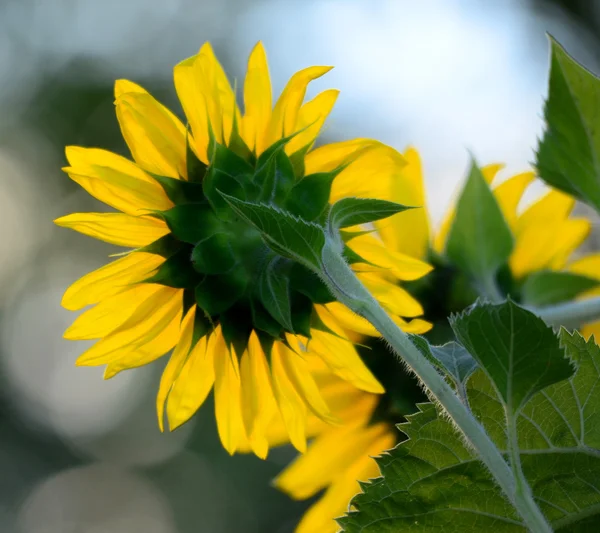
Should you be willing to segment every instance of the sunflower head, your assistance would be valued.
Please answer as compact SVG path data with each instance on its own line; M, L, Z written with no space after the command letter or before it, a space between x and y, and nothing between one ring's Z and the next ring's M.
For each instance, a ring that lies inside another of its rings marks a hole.
M187 126L139 85L120 79L115 87L117 117L134 162L103 150L68 147L68 175L91 194L122 213L78 213L57 219L57 224L133 250L116 261L80 279L67 290L62 304L73 311L91 305L65 333L69 339L100 339L77 360L80 365L107 365L106 377L151 362L174 348L160 384L157 406L161 428L165 403L171 429L190 419L214 385L217 420L222 441L231 454L247 440L259 456L267 455L266 425L273 416L281 418L295 447L305 450L306 420L309 411L330 424L334 419L305 363L308 355L319 358L331 372L359 389L379 394L384 390L356 352L349 331L376 335L369 324L338 305L318 276L273 244L231 206L238 204L263 206L314 227L323 225L333 203L348 196L390 199L394 184L403 180L404 158L391 148L366 138L313 148L313 144L338 94L328 89L304 104L306 86L331 68L312 66L293 75L274 106L265 52L259 43L250 56L244 86L243 114L236 103L235 94L209 44L174 68L175 87L186 117ZM396 282L424 276L432 267L385 244L388 237L356 227L346 230L340 244L349 262L400 325L413 332L425 331L430 325L417 317L423 310Z

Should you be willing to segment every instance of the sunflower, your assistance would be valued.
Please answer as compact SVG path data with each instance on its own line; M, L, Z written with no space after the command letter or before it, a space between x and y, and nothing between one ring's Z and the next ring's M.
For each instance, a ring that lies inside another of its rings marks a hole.
M260 458L268 454L268 423L276 414L283 422L287 438L299 451L305 451L308 413L327 424L338 423L305 361L316 357L338 378L366 393L382 394L383 388L358 355L351 337L339 328L355 318L332 299L328 290L311 271L270 251L255 230L238 218L221 196L221 191L242 200L269 203L308 220L320 221L326 216L330 202L349 196L387 199L394 183L403 178L404 157L389 147L366 138L312 147L339 93L328 89L304 104L307 84L329 71L330 67L309 67L293 75L273 107L266 55L260 42L250 54L243 90L244 110L241 114L232 88L209 43L174 68L174 83L188 126L137 84L121 79L115 83L116 115L133 160L96 148L67 147L68 175L86 191L119 212L69 214L54 221L60 226L129 249L118 259L76 281L66 291L62 303L68 310L84 310L64 334L67 339L97 339L96 343L77 359L78 366L106 365L105 378L150 363L171 351L160 382L156 403L159 427L163 430L165 414L171 431L190 419L213 389L218 430L223 446L232 454L247 443ZM359 227L345 233L347 259L401 327L418 334L431 326L421 318L423 307L396 282L417 279L432 270L427 263L385 246L385 237Z
M396 385L388 386L384 395L372 395L356 389L349 383L327 392L330 405L343 405L343 397L352 398L355 409L345 409L339 417L343 423L336 427L313 423L313 438L305 455L300 455L275 480L275 486L295 499L307 499L324 490L323 495L307 510L296 529L296 533L334 533L340 530L334 519L348 512L351 498L360 491L360 483L379 476L379 470L374 458L400 442L403 435L394 427L411 406L397 407L397 399L391 398L394 393L404 394L398 384L402 378L396 363L396 375L391 367L373 373L385 383L385 375L392 375ZM573 259L574 253L590 232L590 223L587 219L570 217L576 201L562 192L551 190L522 209L523 193L537 180L534 172L525 172L511 177L496 185L495 180L503 165L494 164L483 167L482 173L492 190L514 237L515 245L507 266L509 277L504 289L513 296L519 296L519 289L530 275L546 270L571 272L600 280L600 254L592 254ZM443 256L447 236L454 217L454 210L450 208L436 234L432 236L426 210L408 212L391 218L377 228L391 250L400 249L418 259L436 261L442 264L426 278L414 283L427 282L434 292L416 291L425 306L428 302L444 310L440 315L445 322L448 312L461 310L452 307L456 303L440 301L446 292L431 277L448 275L443 266ZM393 201L414 205L426 205L421 158L415 149L410 148L403 155L408 164L402 169L403 179L394 182L390 197ZM340 309L340 316L345 327L365 335L376 335L367 322ZM477 296L460 284L461 305L469 305ZM584 326L582 331L585 336L600 332L600 322ZM591 289L583 297L600 294L600 289ZM281 442L276 433L271 432L275 442ZM444 283L453 282L451 278L445 277ZM372 342L362 339L368 346Z

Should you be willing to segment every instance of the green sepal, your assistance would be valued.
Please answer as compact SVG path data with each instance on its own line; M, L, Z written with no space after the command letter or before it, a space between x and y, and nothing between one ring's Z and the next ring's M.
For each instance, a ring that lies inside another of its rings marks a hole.
M268 363L270 364L273 345L276 340L273 336L264 332L260 330L256 332L260 343L262 348L264 352Z
M238 263L238 259L232 245L235 241L230 233L225 231L217 231L210 234L197 242L192 251L191 259L194 267L198 272L215 275L228 272Z
M308 221L315 221L325 213L328 207L332 184L339 171L336 169L335 171L310 174L297 181L290 193L283 207L293 214L302 218Z
M181 318L184 319L188 312L196 303L194 289L192 288L185 288L183 294L183 310Z
M207 171L208 167L207 165L199 159L189 143L190 138L189 129L188 129L186 137L186 162L188 182L195 183L200 183L203 179Z
M291 313L293 328L294 332L308 338L311 338L311 325L313 309L313 304L311 300L302 294L295 292L293 295Z
M236 269L232 272L227 274L217 275L208 275L197 285L195 290L196 300L199 306L206 311L209 315L214 316L224 312L243 296L247 286L248 280L244 271Z
M327 326L322 320L317 312L313 307L311 316L310 325L311 329L327 333L336 337L343 340L348 340L337 333ZM356 343L353 344L366 348L367 346Z
M165 192L168 198L176 205L188 203L196 203L206 201L202 186L200 183L196 183L180 179L176 179L169 177L161 176L154 174L150 174L154 180L158 182Z
M250 334L252 330L252 323L250 320L251 312L245 305L237 304L219 315L219 321L226 344L230 349L233 345L236 354L240 359L246 349Z
M349 264L353 264L360 263L376 267L378 266L372 263L373 262L368 261L361 256L350 247L344 243L343 250L343 256Z
M166 211L160 212L159 216L164 219L172 233L179 240L190 244L194 244L212 234L221 231L221 223L209 205L205 203L189 203L176 206Z
M222 197L219 192L220 191L237 198L245 198L245 185L251 181L253 169L247 162L234 152L230 150L224 145L216 143L214 148L210 165L202 184L204 193L206 197L220 218L225 219L229 219L233 218L233 214L227 203Z
M544 306L556 304L574 299L580 294L596 287L600 284L599 280L570 272L551 271L546 270L532 273L525 280L522 286L522 300L525 305L538 306Z
M271 336L274 338L281 338L282 332L282 327L267 311L257 299L251 299L251 305L252 321L254 328Z
M263 269L256 286L257 295L264 307L279 324L285 329L290 332L294 332L294 327L292 323L290 283L289 272L292 265L290 261L278 256L274 256L268 262Z
M242 137L239 131L239 126L237 118L238 114L234 111L232 130L228 144L228 148L251 165L254 166L256 162L256 157L252 150L248 146ZM234 107L237 112L237 107L234 101Z
M191 347L194 347L201 338L213 331L215 326L209 315L205 311L198 306L195 313L194 322L194 328L192 338L192 342Z
M277 151L273 155L260 171L253 176L253 183L261 190L256 200L260 203L272 203L276 205L281 205L287 197L295 182L295 177L292 165L283 147Z
M176 288L180 288L184 289L195 286L201 280L201 275L194 270L190 261L190 251L188 247L185 247L180 250L171 256L163 263L158 268L157 272L143 281L146 283L154 283Z
M290 272L290 286L293 290L301 293L308 297L314 304L323 304L335 301L335 299L323 281L313 272L299 263L295 263Z
M496 199L477 164L473 160L468 178L457 203L456 214L449 231L445 252L452 262L469 275L479 285L484 286L495 278L498 269L507 262L513 248L513 236Z
M378 199L349 197L339 200L332 205L328 217L328 227L331 234L337 236L339 229L374 222L383 219L412 208L398 203Z
M305 172L305 159L306 155L310 149L313 145L313 141L298 150L289 156L294 172L296 179L300 179L304 176Z
M137 250L140 252L144 252L153 254L168 258L176 253L184 246L183 243L175 238L172 233L170 233L160 238L148 245Z

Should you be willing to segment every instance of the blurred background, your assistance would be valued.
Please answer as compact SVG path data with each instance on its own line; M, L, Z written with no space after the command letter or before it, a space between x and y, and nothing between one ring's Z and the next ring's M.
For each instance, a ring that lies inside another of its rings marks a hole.
M105 263L113 248L53 226L52 219L74 211L94 211L102 208L63 174L65 145L99 146L126 154L113 110L112 85L116 78L128 78L143 85L162 101L178 110L171 78L173 64L195 53L204 41L210 40L231 79L243 80L246 57L257 40L265 42L276 95L294 71L313 64L335 64L335 70L313 84L308 96L332 86L343 90L321 140L326 142L358 137L375 137L401 150L411 144L420 149L424 161L432 219L437 221L464 175L470 151L481 163L506 162L508 173L527 169L540 132L548 66L547 31L555 36L584 64L599 72L600 0L422 0L103 0L0 0L0 533L229 533L289 533L309 502L292 502L269 486L269 481L295 454L286 448L273 451L266 462L249 456L228 457L219 444L209 403L192 422L173 434L160 435L155 423L154 398L162 363L102 381L102 369L74 367L74 361L87 345L63 340L62 333L75 316L59 307L63 291L75 278Z

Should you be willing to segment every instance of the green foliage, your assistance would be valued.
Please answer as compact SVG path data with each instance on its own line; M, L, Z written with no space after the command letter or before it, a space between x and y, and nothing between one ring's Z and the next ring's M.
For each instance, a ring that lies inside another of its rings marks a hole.
M372 222L388 217L411 208L400 204L383 200L363 198L351 198L342 199L338 201L331 207L328 219L329 230L332 234L336 234L339 229Z
M586 342L578 333L570 334L564 329L557 337L532 314L510 302L497 306L477 306L452 322L456 332L482 367L467 379L468 404L500 451L509 456L508 421L505 415L512 404L516 425L516 445L524 475L532 489L535 501L557 532L596 532L600 516L600 348L592 341ZM408 417L408 422L399 426L409 439L377 459L383 477L361 485L363 492L353 499L352 505L357 509L338 521L347 533L458 531L490 531L526 533L527 529L477 457L438 406L429 403L419 405L420 412ZM577 364L577 372L572 374L572 361ZM511 383L515 391L507 389Z
M548 95L544 114L547 125L547 129L538 147L536 165L540 177L549 184L588 203L600 212L600 80L592 73L576 62L555 40L551 38L551 64Z
M319 225L305 221L273 206L246 202L223 193L223 197L239 216L258 230L268 245L277 253L306 265L314 269L320 269L321 251L325 243L325 235L323 230Z
M599 281L589 277L569 272L553 271L546 270L532 273L528 276L523 284L521 291L521 296L523 304L533 306L546 306L572 300L582 293L598 286Z
M190 203L185 203L176 206L166 211L160 212L160 217L165 220L170 230L172 235L180 241L191 244L194 244L216 232L222 231L220 222L208 204Z
M513 247L513 237L496 200L477 165L473 161L469 176L458 201L455 218L450 229L446 246L446 253L449 259L462 270L471 276L477 285L486 285L490 280L494 280L498 270L508 259Z
M573 372L573 366L566 357L553 332L540 318L510 301L500 305L485 304L475 306L465 313L450 317L450 323L458 339L475 359L494 385L507 408L507 415L512 417L536 393L548 386L569 378Z
M294 328L292 322L290 282L289 272L291 267L291 263L279 256L274 256L269 261L264 268L258 280L257 291L260 300L265 308L277 322L288 331L293 332Z

